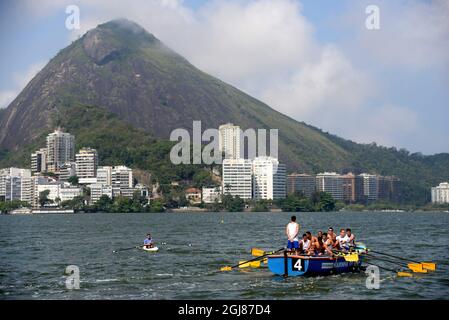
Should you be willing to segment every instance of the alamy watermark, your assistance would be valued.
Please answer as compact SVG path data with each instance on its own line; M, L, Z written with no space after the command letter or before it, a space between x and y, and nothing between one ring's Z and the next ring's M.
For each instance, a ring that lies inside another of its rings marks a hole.
M377 290L380 289L380 272L379 267L371 265L369 265L366 269L365 274L367 275L366 284L366 288L369 289L373 289Z
M65 270L65 274L68 275L65 282L65 285L68 290L80 289L80 274L79 267L75 265L68 265Z
M66 8L65 13L68 14L68 15L65 21L65 25L68 30L72 30L76 29L76 30L80 29L80 10L78 6L76 5L68 5Z
M193 121L192 138L188 130L180 128L173 130L170 135L170 140L179 142L173 146L170 152L170 159L172 163L176 165L181 164L222 164L224 150L220 148L220 130L215 128L210 128L202 132L201 121ZM247 129L244 131L239 128L237 134L233 135L235 151L241 156L238 157L252 160L257 157L261 157L268 156L267 137L269 137L269 157L278 158L278 129ZM209 142L204 147L202 142Z
M365 21L365 27L369 30L379 30L380 28L380 8L376 5L368 5L365 9L365 13L368 15Z

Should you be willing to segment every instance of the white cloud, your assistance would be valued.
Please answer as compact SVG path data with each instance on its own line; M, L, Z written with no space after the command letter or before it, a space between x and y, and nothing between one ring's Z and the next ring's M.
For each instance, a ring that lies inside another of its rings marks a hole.
M381 10L381 30L374 32L365 29L365 5L371 3L367 0L348 6L348 14L336 18L327 25L338 23L343 31L353 35L351 42L340 46L330 43L321 43L317 40L314 27L303 14L301 3L295 0L225 1L211 1L196 11L192 10L182 0L136 0L131 4L117 0L102 0L94 1L80 0L60 2L58 10L62 10L67 4L79 4L81 12L81 29L71 34L72 40L98 24L115 18L124 17L135 21L201 69L263 100L276 109L293 117L355 141L370 142L374 140L391 145L400 142L404 132L417 134L418 126L416 113L406 106L406 102L393 104L388 100L389 93L380 73L373 72L377 65L396 66L420 69L431 67L442 69L447 67L449 59L449 36L448 2L444 0L427 1L409 0L400 3L382 0L377 1ZM56 10L53 0L39 3L39 14L46 10ZM368 68L365 63L374 63Z
M354 122L359 134L358 134L357 139L362 142L366 143L375 142L387 146L397 146L399 140L406 138L415 132L419 126L418 118L415 112L407 108L400 106L391 104L387 104L372 109L369 116ZM402 144L397 147L404 147Z
M365 6L373 2L369 0L363 0L350 7L349 13L344 16L341 21L345 21L343 32L353 32L355 37L350 40L357 54L362 54L364 58L369 58L377 64L383 64L390 67L402 67L415 70L422 70L426 68L445 68L445 72L449 71L449 26L449 1L443 0L422 1L418 0L392 1L381 0L375 1L380 10L380 30L373 31L365 29L363 20L366 16L360 14Z
M319 60L305 64L289 79L267 90L263 94L262 99L275 106L281 111L295 118L323 125L328 128L336 126L335 119L346 119L349 114L358 113L365 102L373 93L376 89L370 78L360 70L356 70L340 51L332 46L326 46L322 50Z

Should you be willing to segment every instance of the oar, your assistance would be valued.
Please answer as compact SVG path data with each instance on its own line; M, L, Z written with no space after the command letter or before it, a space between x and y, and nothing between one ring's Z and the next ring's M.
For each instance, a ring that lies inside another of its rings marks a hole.
M240 266L248 263L251 262L259 260L265 257L266 256L285 250L285 248L282 248L278 250L271 253L268 253L261 256L257 257L256 258L245 261L233 266L226 266L221 268L220 271L231 271L231 270Z
M251 252L251 256L252 255L257 257L258 256L264 255L265 253L265 251L261 249L256 248L252 248Z
M417 264L421 264L423 268L428 270L435 271L436 269L436 263L428 262L421 262L410 259L405 258L389 254L377 251L371 250L371 249L368 251L382 255L389 256L387 257L395 258L400 260L413 262Z
M334 253L343 253L343 258L344 256L345 261L352 262L357 262L359 261L359 257L358 253L349 253L345 254L342 252L337 250L333 250ZM372 264L370 261L369 264L371 264L385 270L397 273L398 276L404 277L408 277L412 276L412 274L407 272L403 272L394 270L379 266L380 265ZM411 269L413 272L420 273L426 273L427 271L417 267L415 269L410 263L406 266ZM384 259L380 259L377 257L374 258L378 258L379 260L401 265L401 264ZM374 257L374 256L373 255L369 255L370 257Z
M390 259L381 258L377 256L376 256L366 253L367 256L378 260L387 262L398 265L400 266L409 268L411 270L416 273L427 273L427 269L424 269L422 265L418 263L404 263L390 260Z
M118 252L130 250L135 249L141 247L139 246L135 246L133 247L127 248L115 250L113 250L113 253L117 253Z
M252 248L251 251L251 255L256 256L260 256L266 254L272 254L275 252L271 251L265 251L261 249L256 248Z

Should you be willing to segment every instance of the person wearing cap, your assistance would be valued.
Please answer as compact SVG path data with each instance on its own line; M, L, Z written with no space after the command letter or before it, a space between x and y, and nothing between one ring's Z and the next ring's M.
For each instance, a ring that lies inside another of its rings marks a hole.
M154 246L154 242L152 238L150 232L149 234L148 232L146 240L145 238L144 241L144 247L147 248L153 248Z

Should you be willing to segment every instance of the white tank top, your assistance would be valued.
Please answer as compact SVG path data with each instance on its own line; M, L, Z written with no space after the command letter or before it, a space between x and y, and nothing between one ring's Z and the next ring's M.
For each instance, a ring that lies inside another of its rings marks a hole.
M303 250L308 250L310 246L311 241L309 240L306 241L302 240Z
M298 239L297 235L299 230L296 230L297 226L297 224L293 222L290 222L287 227L288 233L289 238L290 238L294 237L293 241L298 241Z

